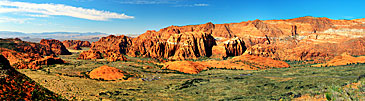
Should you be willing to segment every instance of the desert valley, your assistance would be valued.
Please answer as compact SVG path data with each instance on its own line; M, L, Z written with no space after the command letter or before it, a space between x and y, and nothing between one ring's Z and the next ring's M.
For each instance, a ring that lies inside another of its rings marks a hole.
M322 100L351 100L360 101L365 100L365 18L349 20L335 20L324 17L316 17L306 16L292 19L272 20L257 20L234 23L214 24L210 22L204 24L180 26L171 26L158 30L149 30L138 36L134 37L122 35L108 35L94 41L80 40L67 40L43 39L38 42L23 41L19 38L0 38L0 58L1 62L0 93L0 100L14 100L18 99L33 100L171 100L297 100L301 101Z

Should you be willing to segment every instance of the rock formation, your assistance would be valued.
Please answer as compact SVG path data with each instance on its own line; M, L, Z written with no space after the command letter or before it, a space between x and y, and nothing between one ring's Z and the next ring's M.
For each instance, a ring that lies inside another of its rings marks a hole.
M96 79L109 80L123 80L125 77L125 73L121 70L114 67L110 67L105 65L100 67L99 67L93 70L89 73L89 77L92 79Z
M21 40L17 38L13 39L0 39L1 46L0 47L12 50L17 52L26 53L32 55L36 55L34 54L41 55L50 55L54 54L50 47L42 45L37 43L27 42Z
M77 50L81 50L81 47L90 47L91 45L89 41L74 40L66 40L62 42L65 47L67 48L71 48Z
M150 31L133 40L133 45L131 46L128 54L132 56L140 56L156 58L167 58L175 60L193 59L197 59L199 57L206 56L208 57L212 55L212 48L214 44L215 46L215 40L211 35L211 33L201 32L189 32L176 34L172 34L168 36L164 37L163 33L159 33L152 31ZM170 33L175 33L174 31Z
M187 61L176 61L172 62L168 62L164 64L166 65L162 68L165 69L175 70L177 71L190 74L197 74L202 71L208 69L209 65L202 64L197 62Z
M278 57L276 52L277 48L277 47L271 45L263 44L259 44L249 47L245 53L251 55L265 57L270 57L275 59L279 59L279 57Z
M102 59L103 58L101 53L98 51L88 50L90 51L83 51L79 56L77 59L89 60L92 59Z
M244 41L237 37L229 39L225 40L222 40L216 41L217 45L213 46L212 53L212 58L219 58L223 59L229 56L238 56L243 54L246 50L247 49Z
M243 54L243 55L235 57L231 59L218 61L217 60L203 61L194 61L196 62L188 61L172 61L164 63L164 65L163 69L168 69L190 74L196 74L204 70L211 68L234 69L243 70L254 70L261 69L280 68L287 68L291 66L285 62L264 57L250 55L248 54Z
M35 69L40 69L42 65L48 65L59 64L63 64L66 62L60 58L59 58L52 56L47 56L39 60L33 61L29 64L28 63L28 68ZM20 69L22 69L21 67Z
M63 43L58 40L50 39L52 40L42 39L40 42L40 44L51 48L51 49L54 53L56 55L71 55L72 53L68 51L64 45L63 44Z
M111 36L103 37L98 41L91 44L91 50L98 51L102 53L106 53L111 52L120 54L124 54L127 53L127 49L131 44L132 43L129 37L123 35L119 36L109 35Z
M0 68L1 72L0 77L0 88L1 86L0 93L0 99L3 100L63 100L60 98L58 98L56 94L52 92L41 86L29 78L15 70L15 69L11 67L9 61L2 55L0 55Z
M244 41L242 41L242 40L238 38L233 38L235 39L226 40L228 41L224 42L225 46L225 48L227 56L237 56L241 55L246 51L246 47Z
M122 54L121 54L110 52L107 53L106 52L104 57L107 57L107 60L112 62L115 61L127 61L127 58Z
M314 65L312 66L319 67L335 66L345 65L354 64L361 63L365 63L365 56L355 57L352 56L347 54L348 53L344 53L340 55L335 57L329 61L325 62L327 63Z

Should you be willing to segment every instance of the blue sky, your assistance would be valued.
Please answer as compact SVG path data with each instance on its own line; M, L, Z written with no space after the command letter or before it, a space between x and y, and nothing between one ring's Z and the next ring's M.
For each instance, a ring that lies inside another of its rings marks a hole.
M365 17L365 1L361 0L340 0L252 0L0 0L0 31L15 31L28 33L49 32L63 31L70 32L102 32L112 34L140 34L148 30L157 30L172 25L182 25L201 24L211 22L215 24L237 22L259 19L263 20L276 19L285 19L305 16L326 17L334 19L353 19Z

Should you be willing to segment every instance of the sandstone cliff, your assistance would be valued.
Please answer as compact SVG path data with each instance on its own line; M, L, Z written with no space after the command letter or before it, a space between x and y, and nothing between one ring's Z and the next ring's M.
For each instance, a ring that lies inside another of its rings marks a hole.
M212 48L214 44L215 46L215 40L211 35L211 33L201 32L187 32L183 33L166 35L163 33L161 33L153 31L150 31L138 37L133 40L133 44L130 48L128 55L135 56L140 56L156 58L167 58L175 60L193 59L197 59L199 57L206 56L208 57L212 55ZM175 33L176 29L174 31L170 33Z

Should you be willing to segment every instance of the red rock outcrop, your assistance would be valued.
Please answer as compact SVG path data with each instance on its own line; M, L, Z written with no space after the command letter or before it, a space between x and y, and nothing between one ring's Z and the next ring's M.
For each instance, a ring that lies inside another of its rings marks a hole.
M128 48L132 43L129 37L123 35L119 36L109 35L111 36L103 37L98 41L91 44L91 48L89 49L96 51L100 51L102 53L106 53L111 52L120 54L124 54L127 53L128 49L127 51Z
M225 48L227 56L238 56L243 54L246 50L245 42L238 38L233 38L235 39L226 40L228 41L224 42L225 46Z
M280 68L287 68L291 66L285 62L269 58L256 56L245 54L243 54L243 55L235 57L231 59L218 61L217 60L203 61L194 61L196 62L190 61L172 61L164 63L164 65L163 69L168 69L190 74L197 74L202 71L211 68L233 69L242 70L256 70L261 69Z
M217 40L216 41L218 47L215 47L215 52L219 54L222 53L222 48L220 44L221 43L232 38L238 37L244 44L248 48L257 44L262 44L264 45L269 44L275 46L277 50L275 54L278 55L262 54L264 55L275 56L274 59L293 60L298 60L325 59L322 57L333 56L331 52L325 50L333 50L335 44L337 48L341 46L349 47L350 48L348 53L353 54L363 54L363 48L360 49L339 44L340 43L353 38L365 37L363 33L365 33L362 19L350 20L334 20L326 18L311 17L310 16L284 20L261 20L247 21L238 23L218 24L209 23L198 25L176 26L170 26L157 31L148 31L138 37L133 39L133 44L129 49L128 55L133 56L140 56L156 58L165 58L167 57L172 58L176 51L165 51L166 43L168 39L176 34L192 33L192 35L202 33L208 33ZM234 46L226 46L229 47L227 56L231 55L236 56L241 54L237 49L233 49ZM325 45L320 45L319 50L317 44L327 44L331 43L332 48L328 47ZM189 53L195 53L191 51L193 50L185 49L182 51L189 51ZM193 59L196 58L195 56L184 57ZM357 42L357 46L362 45L362 42ZM295 53L295 55L286 56L284 55ZM320 49L322 46L327 49ZM338 54L342 52L337 52L334 54ZM185 56L176 56L181 58ZM312 44L307 46L306 43ZM311 50L315 47L315 51ZM295 47L295 50L291 49Z
M83 51L79 56L77 59L82 59L86 60L95 59L102 59L103 58L101 53L98 51L88 50L90 51Z
M71 48L77 50L81 50L81 47L90 47L91 45L89 41L74 40L66 40L62 42L65 47L67 48Z
M12 50L23 53L26 53L32 55L36 54L39 55L50 55L54 54L50 47L42 45L37 43L27 42L21 40L17 38L13 39L0 39L0 43L2 43L2 46L0 47Z
M106 53L104 54L105 56L103 57L107 57L107 60L112 62L115 61L127 61L128 59L122 54L115 53L111 52Z
M51 40L43 39L40 41L40 44L51 48L51 49L54 53L56 55L71 55L72 53L68 51L61 41L52 39Z
M168 62L163 65L166 65L162 68L165 69L175 70L177 71L190 74L197 74L202 71L208 69L209 65L205 65L197 62L187 61L176 61L172 62Z
M335 57L329 61L325 62L327 63L314 65L312 66L319 67L335 66L345 65L354 64L361 63L365 63L365 56L355 57L352 56L347 54L348 53L344 53L340 55Z
M1 86L0 93L0 99L3 100L53 100L63 100L59 98L58 98L56 94L44 88L32 80L27 77L23 74L20 73L13 68L11 67L9 62L4 56L0 55L0 71L1 69L0 78L0 88Z
M50 46L43 45L34 43L21 41L20 39L1 39L0 41L4 44L3 48L0 48L0 53L10 60L10 64L15 68L22 69L29 69L27 68L36 69L40 69L42 65L50 65L59 63L61 63L56 61L63 61L62 59L53 57L54 52L52 50ZM50 55L50 56L43 58L43 55Z
M100 67L99 67L93 70L89 73L89 77L92 79L96 79L109 80L122 80L126 77L123 75L127 74L125 73L121 70L114 67L110 67L105 65Z
M212 33L200 32L187 32L185 33L173 34L179 32L178 30L171 30L173 31L168 31L168 33L173 33L169 35L165 35L165 33L161 33L153 31L149 31L146 33L138 37L133 40L133 45L131 46L128 54L132 56L140 56L156 58L167 58L175 60L193 59L197 59L199 57L206 56L208 57L212 55L212 48L214 44L215 46L215 40L211 34Z
M277 47L272 45L262 44L259 44L252 46L247 49L245 53L251 55L255 56L268 57L275 59L279 59L277 52L276 54Z
M43 58L35 61L32 61L32 62L28 64L28 68L34 69L38 69L43 68L40 66L44 65L48 65L59 64L63 64L66 62L60 58L59 58L52 56L47 56ZM24 68L20 68L18 69L22 69Z
M244 41L237 37L233 38L225 40L220 40L216 41L217 43L217 45L212 48L212 58L219 58L223 59L229 56L238 56L243 54L246 50L247 49Z

